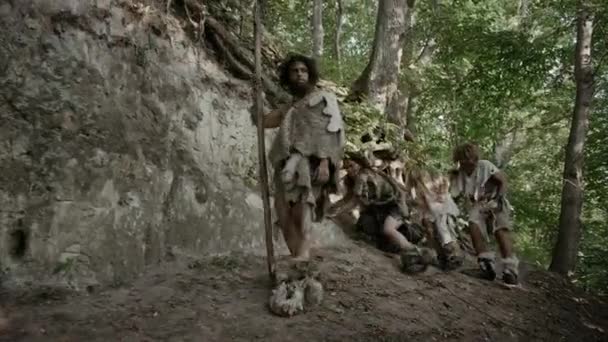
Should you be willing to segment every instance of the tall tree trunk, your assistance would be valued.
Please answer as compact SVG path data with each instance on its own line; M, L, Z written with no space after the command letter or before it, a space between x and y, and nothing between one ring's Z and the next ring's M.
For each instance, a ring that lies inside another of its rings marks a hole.
M416 107L416 95L410 91L407 95L407 105L405 109L405 124L406 134L410 134L411 138L407 140L413 141L417 133L416 122L416 117L415 113Z
M404 136L406 140L413 141L415 134L415 114L414 116L416 92L413 85L408 77L399 81L399 94L396 100L391 102L387 111L391 122L398 124L403 127L405 131ZM407 70L414 61L414 43L412 34L415 20L414 15L414 8L415 0L406 0L407 11L405 15L405 24L406 30L403 36L403 48L401 66L401 70Z
M521 19L526 19L528 16L529 8L529 4L530 0L519 0L518 9L518 15L520 19L521 22L523 20Z
M339 78L342 82L342 72L341 57L340 42L342 33L343 19L343 7L342 0L336 0L336 20L334 36L334 44L333 49L335 59L337 64Z
M529 1L531 0L520 0L519 3L518 8L519 26L525 31L527 30L529 25L528 19L529 9Z
M350 100L359 100L364 97L375 107L379 110L386 113L389 119L393 120L399 117L398 106L391 104L398 100L399 95L398 84L403 46L404 36L406 32L406 15L409 10L405 0L380 0L378 8L373 46L369 62L361 74L351 87Z
M584 0L579 0L578 7L577 37L575 61L576 95L570 133L566 150L562 196L558 238L554 249L550 270L566 276L575 269L579 244L582 232L581 215L583 196L583 178L582 169L585 139L588 126L588 119L593 93L593 69L591 61L593 18Z
M415 63L423 66L429 64L437 47L436 40L432 38L425 42L419 52L415 53L415 46L410 33L407 38L407 43L405 46L403 68L408 68ZM417 135L416 120L416 99L419 91L416 86L411 80L406 80L403 85L404 89L400 90L405 97L406 95L405 113L404 113L406 133L410 132L412 139ZM412 32L415 25L415 14L414 7L415 1L409 0L407 3L409 9L408 31ZM439 14L441 9L441 0L431 0L431 7L434 15Z
M323 0L313 0L312 30L313 45L312 50L312 55L318 62L323 53L323 44L324 32L322 22L322 18Z

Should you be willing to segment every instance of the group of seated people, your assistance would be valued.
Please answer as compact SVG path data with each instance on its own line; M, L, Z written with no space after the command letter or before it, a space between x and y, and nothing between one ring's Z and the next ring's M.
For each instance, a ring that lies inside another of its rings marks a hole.
M457 224L460 211L456 202L462 199L464 210L468 216L468 229L482 275L486 279L493 280L497 277L494 253L488 249L489 231L493 234L499 247L503 265L502 280L509 285L518 284L518 261L512 250L510 213L511 208L506 198L506 180L504 174L491 162L480 158L478 145L467 143L454 148L452 161L458 166L446 174L428 170L400 170L397 158L381 152L381 158L375 157L373 153L347 153L343 165L346 174L343 179L345 194L332 208L332 216L359 208L357 228L383 251L400 254L402 267L405 272L414 273L423 271L431 264L446 270L452 270L462 266L465 254L459 244Z

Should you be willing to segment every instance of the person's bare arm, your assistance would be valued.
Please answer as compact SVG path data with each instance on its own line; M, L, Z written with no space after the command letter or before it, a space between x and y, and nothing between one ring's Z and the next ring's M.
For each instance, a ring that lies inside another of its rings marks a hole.
M264 128L276 128L280 126L284 116L285 112L286 112L284 108L279 108L272 111L268 114L264 116Z
M264 125L264 128L276 128L280 126L283 119L288 109L288 106L282 106L272 111L269 113L264 115L263 121ZM257 125L257 116L255 106L250 107L251 120L253 125Z
M507 181L506 176L503 171L499 171L495 173L491 176L491 177L493 181L496 185L497 187L497 191L499 195L504 195L506 194L507 186Z

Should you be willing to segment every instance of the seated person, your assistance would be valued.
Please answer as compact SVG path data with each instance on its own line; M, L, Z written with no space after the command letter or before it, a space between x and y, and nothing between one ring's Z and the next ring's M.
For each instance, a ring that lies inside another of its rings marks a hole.
M356 154L350 154L344 161L344 167L347 171L345 182L347 192L344 198L334 205L334 211L341 211L350 210L358 206L362 209L357 224L358 229L369 237L375 242L378 248L386 252L401 254L403 270L412 273L424 271L429 265L435 262L435 254L429 249L415 245L423 242L425 235L424 229L418 225L407 222L408 210L405 200L405 191L398 183L387 175L372 168L369 162L363 156Z
M506 198L506 178L504 173L488 160L480 160L480 154L478 146L472 143L466 143L454 148L453 160L459 167L452 172L451 187L450 191L454 197L462 195L468 208L468 219L471 238L478 257L478 262L483 275L487 279L492 280L496 278L494 253L489 251L483 238L488 236L488 227L492 228L492 232L498 243L504 267L502 279L507 285L514 285L518 283L518 260L513 252L513 245L511 240L510 233L512 227L510 215L511 208Z
M408 173L406 187L411 197L413 203L418 212L420 220L423 226L427 229L427 233L430 237L430 242L439 255L439 262L443 269L450 270L461 266L464 258L460 248L456 231L456 222L460 211L450 195L448 178L434 171L416 170Z

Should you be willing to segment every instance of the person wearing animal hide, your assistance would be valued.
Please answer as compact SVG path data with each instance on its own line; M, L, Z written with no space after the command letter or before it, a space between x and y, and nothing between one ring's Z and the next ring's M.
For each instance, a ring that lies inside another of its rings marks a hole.
M337 191L339 165L342 159L344 143L344 125L336 96L331 92L315 87L320 77L314 60L303 55L293 55L281 65L279 72L281 85L293 96L293 102L264 116L264 128L280 128L273 142L269 155L269 159L275 172L273 177L275 210L278 217L278 224L291 255L295 260L306 261L310 256L310 226L312 221L320 221L329 202L328 195Z
M404 188L387 174L375 169L367 159L362 154L352 153L346 159L344 163L347 174L344 181L347 192L343 199L334 205L335 212L343 212L358 206L362 209L357 224L357 229L376 244L380 250L390 253L397 253L401 254L402 267L405 272L410 273L422 272L430 265L436 262L436 256L430 248L417 246L424 243L426 238L424 229L419 225L411 223L407 220L409 213Z
M445 270L451 270L460 267L464 260L464 256L459 244L458 235L456 231L457 221L460 212L449 191L450 183L448 177L437 172L424 170L410 170L406 176L406 188L417 212L418 219L427 230L429 237L429 242L436 251L439 257L439 264Z
M507 182L504 173L488 160L480 159L479 147L473 143L466 143L454 148L453 161L458 164L458 169L452 171L450 191L453 197L463 196L468 212L469 229L472 241L478 257L478 262L484 278L491 280L496 279L495 262L495 257L493 252L488 251L486 244L488 237L488 231L490 228L499 246L504 268L502 278L507 285L514 285L518 283L518 260L513 251L513 245L510 234L512 224L510 215L511 207L506 197L506 186Z

